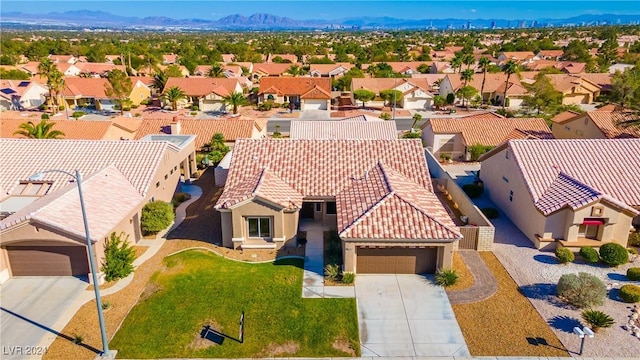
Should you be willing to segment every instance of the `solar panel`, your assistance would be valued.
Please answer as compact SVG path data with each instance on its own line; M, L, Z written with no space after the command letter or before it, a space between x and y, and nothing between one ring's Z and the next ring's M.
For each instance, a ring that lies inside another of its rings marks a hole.
M1 92L8 95L11 94L13 94L17 92L12 89L8 88L3 88L5 89L0 89L0 93Z
M23 81L19 83L18 86L19 87L26 87L31 83L28 81Z

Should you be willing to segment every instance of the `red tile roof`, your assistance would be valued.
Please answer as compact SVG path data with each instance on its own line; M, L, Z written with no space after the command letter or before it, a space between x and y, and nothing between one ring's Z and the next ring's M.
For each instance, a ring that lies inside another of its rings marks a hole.
M183 90L188 96L199 97L205 96L213 93L220 96L224 97L229 95L235 91L238 84L238 80L234 78L222 78L194 77L190 78L170 77L165 84L165 90L170 88L176 86Z
M201 149L205 144L210 142L212 136L216 133L222 133L226 141L231 142L236 141L241 138L251 138L256 127L255 120L227 119L205 119L179 118L181 130L180 133L186 135L196 135L195 145L196 149ZM172 120L168 119L144 119L135 136L135 140L151 134L171 134L170 125Z
M426 92L430 92L431 86L428 78L352 78L352 90L366 89L374 92L377 94L384 90L389 90L399 86L404 83L407 83L421 89Z
M256 172L253 177L248 177L246 181L239 183L227 192L224 202L218 203L221 208L232 208L243 201L255 198L260 198L288 209L302 208L303 195L295 190L266 167Z
M90 78L68 77L65 80L65 88L62 95L66 97L84 97L100 99L108 98L105 92L106 86L109 81L105 78Z
M638 116L632 113L627 113L616 111L590 111L585 114L603 134L607 138L613 139L618 138L640 138L640 129L632 127L623 128L618 125L621 122L634 119Z
M252 73L260 73L265 74L269 76L279 76L285 74L292 65L296 65L301 66L297 63L292 64L288 63L257 63L253 65Z
M54 123L53 130L58 130L64 133L63 139L78 140L102 140L113 122L110 121L98 121L68 120L49 120ZM30 121L37 125L41 120L37 118L12 118L8 119L4 118L0 120L0 138L25 138L20 135L14 135L14 132L18 130L20 125Z
M384 139L393 140L398 138L398 132L395 123L390 121L348 121L292 121L290 129L290 139Z
M268 93L276 93L279 95L304 95L308 99L331 99L331 78L293 77L264 77L260 79L259 94Z

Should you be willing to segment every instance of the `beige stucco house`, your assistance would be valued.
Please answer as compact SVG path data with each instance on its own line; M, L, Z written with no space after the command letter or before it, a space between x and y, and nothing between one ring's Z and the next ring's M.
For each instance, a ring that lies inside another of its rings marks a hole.
M236 78L210 78L194 77L188 78L170 77L167 81L164 88L164 92L173 87L177 87L185 92L186 98L178 102L178 107L185 107L193 105L198 106L200 111L227 111L227 105L223 99L235 92L244 93L240 81Z
M224 246L243 249L258 248L278 249L284 246L295 245L299 221L317 221L329 229L335 229L342 240L344 265L345 271L364 273L432 273L438 268L449 268L452 263L452 255L458 240L462 237L443 206L434 194L420 139L383 140L329 139L301 139L293 140L271 139L244 139L237 141L226 185L215 207L222 214L222 234Z
M142 207L151 200L171 201L182 172L187 173L195 169L193 136L169 136L155 135L138 141L52 140L26 139L0 139L2 170L0 177L0 206L2 213L0 224L0 283L14 276L89 276L89 268L85 233L77 188L70 176L57 172L45 173L35 179L31 176L45 170L58 169L72 173L79 169L83 177L83 194L96 264L101 264L104 256L104 241L113 232L127 234L129 242L134 243L141 239L140 214Z
M608 242L616 242L626 246L629 233L632 223L640 226L640 177L636 174L640 164L640 139L605 140L510 140L483 156L480 174L485 190L491 199L538 248L553 248L558 245L575 249L587 245L595 247Z
M301 110L331 110L331 78L303 77L264 77L260 79L260 85L258 93L258 98L259 102L271 101L279 103L289 102L294 104Z
M567 116L554 118L553 121L552 130L555 138L562 139L606 139L629 138L640 138L640 130L633 128L622 128L618 123L631 119L634 114L618 111L613 107L607 106L595 111L591 111L580 114L567 114Z
M400 79L388 78L353 78L351 85L351 89L352 93L357 90L364 89L371 91L379 95L381 91L388 90L396 90L402 93L401 98L397 99L398 106L404 109L426 110L431 108L431 103L434 95L430 92L431 87L428 78L404 78ZM380 100L367 102L367 106L385 106L384 102ZM356 101L354 97L351 102L355 104L359 101Z

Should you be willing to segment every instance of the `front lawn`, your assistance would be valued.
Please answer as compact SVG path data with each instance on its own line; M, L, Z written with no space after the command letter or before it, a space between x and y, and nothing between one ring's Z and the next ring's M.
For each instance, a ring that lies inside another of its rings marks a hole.
M118 357L131 358L210 357L251 357L294 356L317 357L359 355L358 325L355 299L302 299L302 260L292 259L263 264L249 264L228 260L207 251L192 250L164 258L165 269L154 274L138 302L129 314L111 342L110 347L119 351ZM243 345L236 341L239 335L239 316L245 311L245 337ZM209 338L219 343L201 338L200 334L206 325L227 337L221 337L210 331Z

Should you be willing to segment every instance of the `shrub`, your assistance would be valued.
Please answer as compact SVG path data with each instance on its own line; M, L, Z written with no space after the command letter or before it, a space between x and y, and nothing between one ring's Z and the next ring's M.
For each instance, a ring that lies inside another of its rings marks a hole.
M636 281L640 281L640 267L633 267L628 269L626 275L629 280Z
M450 105L454 103L455 99L455 95L452 93L448 93L446 97L446 103Z
M462 188L469 198L476 198L481 196L483 191L483 187L482 187L477 184L464 184Z
M281 107L281 103L278 103L276 102L272 104L272 107L275 108L279 108Z
M437 284L444 287L448 287L454 285L457 281L459 277L459 276L455 270L449 269L445 269L443 270L439 270L436 275L435 278Z
M105 302L107 301L103 302L102 303L102 309L105 310L109 309L111 306L110 302Z
M194 104L191 108L192 111L195 112L199 111L199 107L195 105Z
M480 158L479 157L494 148L492 147L494 146L486 146L479 144L475 144L471 146L468 149L470 156L470 160L472 161L476 161Z
M130 111L131 109L131 107L129 106L125 106L121 109L124 111Z
M585 247L581 247L579 253L583 260L588 263L595 263L599 262L599 255L597 251L593 248L589 246L583 246Z
M106 281L118 280L127 276L134 270L133 263L135 259L135 250L128 242L128 235L123 240L124 232L117 235L113 231L105 242L105 255L101 270L104 272Z
M632 234L631 232L628 238L628 245L631 246L640 247L640 232L633 232Z
M59 111L62 111L66 109L64 105L60 105L58 108Z
M282 108L289 108L289 102L283 102L282 104Z
M555 255L558 260L562 263L564 264L575 261L575 256L571 250L563 247L558 247L555 251Z
M73 334L72 338L73 336L72 342L77 345L82 343L84 340L84 336L80 334Z
M72 117L76 119L77 119L85 115L86 113L83 111L75 111L72 113Z
M340 269L339 265L335 264L327 264L325 267L324 272L326 277L331 280L335 280L334 281L338 279L340 275Z
M342 282L346 284L350 284L354 283L355 279L355 273L351 272L344 272L342 275Z
M489 219L494 219L498 218L499 214L499 212L496 208L490 207L486 207L481 209L482 213Z
M610 327L615 323L612 317L601 311L595 310L584 310L581 315L583 319L590 327L595 333L601 328L608 328Z
M629 256L628 251L624 247L619 244L615 243L606 243L600 247L600 257L602 261L611 266L616 266L627 263L629 260Z
M385 112L386 113L382 113L379 117L384 120L389 120L391 119L391 115L390 114Z
M41 119L44 120L49 120L50 118L49 114L44 113L41 115Z
M137 104L132 104L131 107L132 109L136 109L140 106Z
M182 203L190 199L191 197L191 195L187 193L181 192L175 194L171 202L172 202L173 207L176 208Z
M627 248L628 253L634 255L638 255L638 251L634 248Z
M167 228L174 220L174 214L172 205L163 201L153 201L146 204L143 208L141 214L141 230L147 234L154 234Z
M590 307L603 305L607 292L606 287L602 281L596 277L587 273L582 272L578 274L568 274L562 275L557 285L557 295L566 302L571 304L580 308Z
M620 288L620 296L623 301L629 303L635 303L640 301L640 286L628 284L629 285L625 285Z
M144 99L140 101L140 105L148 105L152 102L148 99Z

